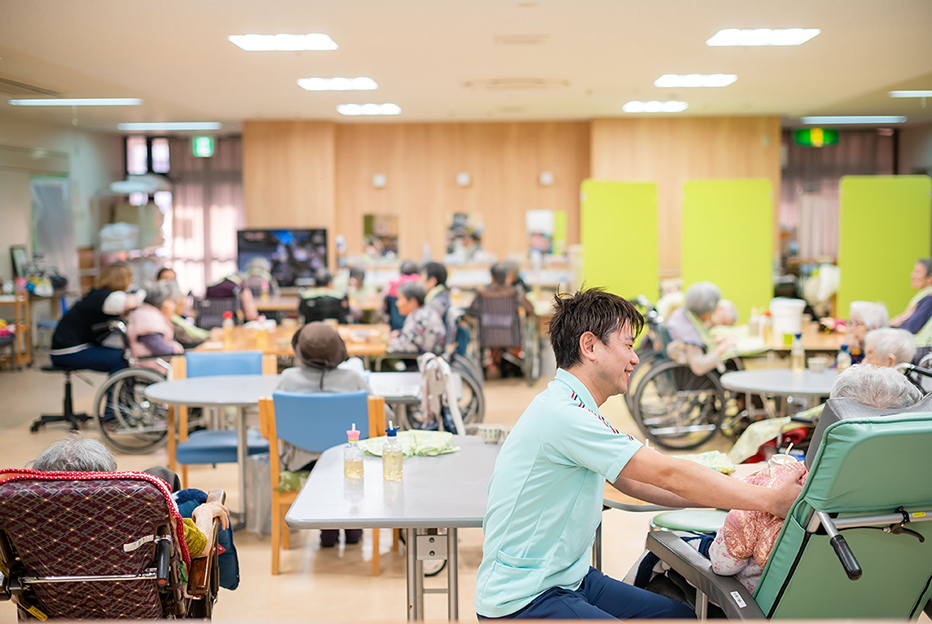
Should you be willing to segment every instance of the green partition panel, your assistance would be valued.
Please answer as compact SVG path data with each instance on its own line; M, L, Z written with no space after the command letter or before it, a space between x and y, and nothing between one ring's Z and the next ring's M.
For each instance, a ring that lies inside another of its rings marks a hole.
M652 183L635 183L586 180L582 183L581 206L581 241L583 246L584 284L588 287L602 287L608 291L630 299L642 294L655 302L659 295L659 272L657 198L657 186Z
M768 304L773 295L772 273L773 261L773 192L770 180L764 179L690 181L684 184L681 224L681 273L684 289L697 281L712 281L720 287L724 297L733 301L738 309L739 322L746 322L752 307L762 307Z
M914 292L911 288L909 275L917 259L930 256L930 233L932 226L930 211L930 193L932 181L928 176L844 176L840 183L839 252L840 283L836 299L836 316L848 317L850 302L854 300L880 301L886 304L891 318L903 311Z

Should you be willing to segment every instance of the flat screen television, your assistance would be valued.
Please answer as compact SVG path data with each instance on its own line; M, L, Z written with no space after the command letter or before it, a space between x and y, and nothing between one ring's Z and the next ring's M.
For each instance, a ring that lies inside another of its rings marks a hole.
M250 261L257 256L267 258L271 263L273 276L281 287L313 286L316 270L327 267L327 240L326 229L257 229L241 230L237 232L237 264L240 272L245 272Z

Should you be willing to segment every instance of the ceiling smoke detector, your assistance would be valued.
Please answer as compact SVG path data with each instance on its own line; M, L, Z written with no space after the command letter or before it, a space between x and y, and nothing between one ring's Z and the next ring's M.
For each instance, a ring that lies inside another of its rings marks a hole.
M469 89L478 90L503 91L508 90L540 90L564 88L570 85L569 80L538 78L501 78L497 79L483 79L464 82L464 86Z

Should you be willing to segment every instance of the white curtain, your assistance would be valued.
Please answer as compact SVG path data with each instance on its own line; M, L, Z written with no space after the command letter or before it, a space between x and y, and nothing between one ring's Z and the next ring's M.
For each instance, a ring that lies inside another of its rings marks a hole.
M190 138L170 139L170 177L173 183L172 214L172 263L183 291L203 295L206 286L236 271L236 232L243 227L242 155L240 137L216 138L214 155L209 158L194 158Z
M797 239L799 246L799 257L815 259L824 257L837 258L838 248L839 204L837 191L826 190L818 193L804 193L798 196L797 201L799 212L799 221L797 233Z

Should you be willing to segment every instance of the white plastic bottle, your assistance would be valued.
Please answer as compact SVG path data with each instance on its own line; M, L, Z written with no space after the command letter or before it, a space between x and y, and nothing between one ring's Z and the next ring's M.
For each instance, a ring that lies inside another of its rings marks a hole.
M387 438L382 450L383 478L389 481L398 481L402 480L403 474L403 454L401 445L397 437L398 428L393 428L390 420L389 426L386 430Z
M841 373L852 365L852 359L848 351L848 345L842 345L836 357L836 373Z
M801 373L805 370L806 362L806 353L803 346L800 333L796 333L793 339L790 352L790 368L795 373Z
M344 477L350 479L362 479L364 475L363 450L359 447L358 442L360 433L353 422L352 429L347 431L347 436L348 442L344 449Z

